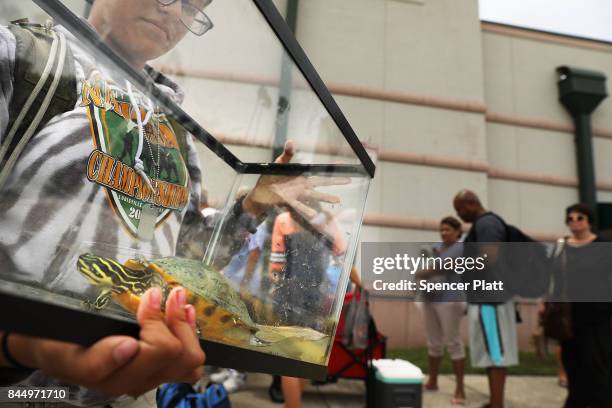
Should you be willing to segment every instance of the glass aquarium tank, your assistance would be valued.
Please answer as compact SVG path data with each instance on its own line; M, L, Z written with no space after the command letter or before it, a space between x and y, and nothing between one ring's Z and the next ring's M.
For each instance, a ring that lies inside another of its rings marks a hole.
M1 313L0 329L88 344L110 334L139 334L134 315L144 291L158 285L166 295L174 286L183 286L196 310L198 331L209 364L283 375L323 378L356 250L368 189L376 168L271 0L129 0L37 0L0 3L0 36L9 51L0 68L12 71L8 112L0 111L0 260L0 304L12 313Z

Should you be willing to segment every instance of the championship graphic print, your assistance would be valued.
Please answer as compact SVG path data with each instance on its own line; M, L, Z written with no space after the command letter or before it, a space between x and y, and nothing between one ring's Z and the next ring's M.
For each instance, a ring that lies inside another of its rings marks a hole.
M188 179L188 172L182 157L177 137L165 114L156 111L147 97L135 90L131 93L96 73L83 83L81 106L86 107L95 148L89 156L86 171L88 180L103 186L106 190L111 206L129 232L136 238L144 204L154 204L157 211L155 223L157 228L174 211L180 211L185 208L189 198ZM140 161L146 177L136 170L138 152ZM141 141L137 115L140 115L143 136ZM137 100L132 100L130 94Z

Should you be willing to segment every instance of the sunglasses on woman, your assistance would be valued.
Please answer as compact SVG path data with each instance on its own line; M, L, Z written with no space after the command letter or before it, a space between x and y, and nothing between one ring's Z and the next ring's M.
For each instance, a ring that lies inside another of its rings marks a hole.
M586 216L582 215L578 215L574 216L570 215L566 217L566 223L568 224L571 222L580 222L585 220L586 218Z

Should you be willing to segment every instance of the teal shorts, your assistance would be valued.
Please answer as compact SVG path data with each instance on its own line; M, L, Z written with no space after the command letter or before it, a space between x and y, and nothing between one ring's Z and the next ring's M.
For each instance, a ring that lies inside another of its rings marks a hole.
M518 364L518 351L515 303L510 301L502 304L468 304L468 315L470 354L472 367L506 367Z

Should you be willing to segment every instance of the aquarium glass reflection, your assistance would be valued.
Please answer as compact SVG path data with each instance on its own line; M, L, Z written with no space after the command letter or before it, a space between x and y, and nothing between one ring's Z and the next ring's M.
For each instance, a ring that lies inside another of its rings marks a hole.
M0 67L14 67L14 87L11 112L0 112L0 251L0 289L73 309L133 321L142 294L152 286L160 286L166 296L174 286L183 286L196 310L199 335L208 340L325 366L355 253L370 177L348 142L253 1L187 1L132 0L128 2L71 0L58 3L66 8L59 13L51 1L0 2L0 38L11 47ZM271 165L287 145L294 154L281 158L278 166ZM254 212L242 205L247 201L256 203Z

